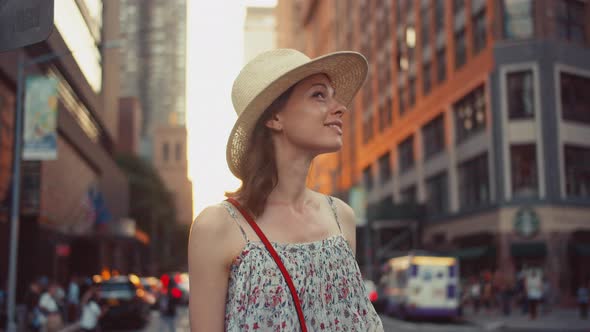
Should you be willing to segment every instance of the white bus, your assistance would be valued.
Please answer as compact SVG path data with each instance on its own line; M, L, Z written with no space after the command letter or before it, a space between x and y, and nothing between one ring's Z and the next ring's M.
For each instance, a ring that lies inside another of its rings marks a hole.
M453 318L458 316L460 303L459 284L459 268L458 259L451 257L442 257L410 254L406 256L393 258L385 263L383 274L379 283L381 304L385 313L398 315L403 318L437 317L444 318Z

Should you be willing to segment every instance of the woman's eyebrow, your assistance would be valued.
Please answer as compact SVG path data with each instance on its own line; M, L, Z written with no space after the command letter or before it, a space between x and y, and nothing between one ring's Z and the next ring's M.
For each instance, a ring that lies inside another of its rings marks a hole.
M328 84L322 83L313 83L311 87L317 86L321 86L325 88L326 90L330 91L333 95L335 94L335 90L330 86L326 85Z

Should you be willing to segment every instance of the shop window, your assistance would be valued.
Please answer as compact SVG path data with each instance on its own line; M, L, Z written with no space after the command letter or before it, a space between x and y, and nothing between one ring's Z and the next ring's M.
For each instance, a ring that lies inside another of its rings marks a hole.
M536 197L538 194L538 176L537 171L536 152L534 144L528 144L524 145L514 145L510 147L511 171L513 197L521 197L525 198L530 197Z
M586 16L586 4L584 1L574 0L558 0L556 3L556 11L557 29L558 37L564 40L582 43L585 41L585 22L587 21Z
M490 202L489 187L488 161L487 154L484 154L470 160L464 162L459 165L459 191L460 205L462 209L469 209L485 205Z
M447 211L448 202L447 181L447 174L448 173L444 172L437 175L431 177L426 180L426 185L427 195L426 204L427 210L429 214L434 215L443 213Z
M561 94L562 117L565 120L590 124L590 78L567 73L561 72L560 76Z
M414 155L413 142L414 144L413 136L410 136L403 141L399 146L399 150L400 172L402 173L410 169L414 166Z
M524 71L512 72L508 74L506 79L507 83L508 99L508 114L510 119L534 118L534 98L533 75L531 70Z
M379 158L379 177L382 184L388 181L391 177L391 176L390 153L388 152Z
M504 0L504 36L508 39L524 39L533 37L534 32L533 9L533 0Z
M458 101L454 106L456 137L456 143L460 143L466 140L470 137L484 129L486 124L486 105L484 91L484 87L480 86Z
M444 116L441 114L434 119L423 127L422 134L424 147L423 148L424 154L424 158L427 160L440 152L444 149L445 134L444 129Z
M569 197L590 198L590 147L575 146L566 144L564 156L565 161L566 191L566 195Z

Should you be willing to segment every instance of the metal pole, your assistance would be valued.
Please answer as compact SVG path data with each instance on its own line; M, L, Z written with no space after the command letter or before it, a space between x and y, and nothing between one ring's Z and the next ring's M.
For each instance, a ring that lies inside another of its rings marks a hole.
M11 224L10 243L8 292L6 332L17 332L15 303L16 291L17 266L18 252L19 217L20 207L21 166L22 144L23 100L22 100L24 80L24 71L25 63L24 54L21 52L18 59L17 78L16 105L16 114L15 125L13 165L11 207Z

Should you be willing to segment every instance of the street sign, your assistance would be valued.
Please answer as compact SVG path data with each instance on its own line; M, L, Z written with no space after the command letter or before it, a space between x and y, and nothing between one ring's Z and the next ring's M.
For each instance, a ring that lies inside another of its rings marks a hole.
M54 5L54 0L0 0L0 52L14 49L40 42L48 38L53 29Z

